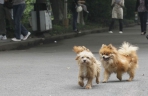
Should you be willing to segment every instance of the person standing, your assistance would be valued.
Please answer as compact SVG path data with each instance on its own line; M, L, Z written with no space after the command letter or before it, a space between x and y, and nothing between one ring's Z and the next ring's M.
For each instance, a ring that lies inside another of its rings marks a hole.
M20 38L21 34L25 37L22 39L23 40L27 40L28 38L31 34L21 23L21 19L24 11L25 9L26 4L25 6L25 0L13 0L13 17L15 25L15 38L12 38L12 41L21 41L21 37Z
M73 19L72 23L73 31L76 32L78 31L77 27L77 23L78 13L76 10L76 8L78 5L78 0L73 0L71 6L72 15Z
M75 32L79 32L77 26L77 22L78 16L77 7L81 5L83 3L85 3L85 1L73 0L72 1L71 5L71 9L73 20L72 25L74 33ZM87 10L86 6L81 6L84 7L85 10L87 11Z
M124 0L112 0L111 6L113 6L112 13L112 18L111 23L109 27L109 33L113 33L112 30L113 24L114 26L115 19L118 19L119 23L119 33L124 33L122 32L123 30L123 22L122 24L123 18L123 10L124 4Z
M6 34L6 28L5 15L4 5L4 1L7 1L5 0L0 0L0 40L6 40L7 39Z
M135 14L137 14L137 11L140 19L141 29L141 35L145 35L146 33L146 28L147 30L146 26L148 25L146 25L147 19L148 5L148 0L138 0L136 1Z

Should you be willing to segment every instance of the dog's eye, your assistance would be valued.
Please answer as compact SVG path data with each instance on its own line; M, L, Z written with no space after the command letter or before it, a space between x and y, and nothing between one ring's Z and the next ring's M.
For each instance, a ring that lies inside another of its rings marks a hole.
M100 53L103 55L104 55L104 53Z
M83 56L82 58L84 58Z
M104 53L103 55L108 55L108 53Z
M89 57L86 58L89 59Z

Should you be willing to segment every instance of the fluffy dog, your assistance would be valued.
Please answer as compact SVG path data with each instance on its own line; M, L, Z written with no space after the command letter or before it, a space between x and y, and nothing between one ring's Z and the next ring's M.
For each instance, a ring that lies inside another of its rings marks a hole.
M121 82L122 78L122 74L126 72L129 74L129 78L128 81L132 81L135 75L135 71L138 66L138 57L136 53L136 52L138 49L138 47L132 45L127 42L124 42L121 47L117 50L112 44L106 45L103 44L100 50L99 51L101 62L102 63L105 70L104 73L104 78L103 82L106 83L108 81L109 77L111 74L112 73L117 73L117 77Z
M87 83L85 87L86 89L90 89L92 86L92 82L94 77L96 77L96 83L99 84L100 68L101 65L99 61L96 60L96 59L90 50L83 46L74 46L73 49L74 52L77 53L76 59L78 63L79 67L78 83L82 88L84 85L84 79L87 79Z

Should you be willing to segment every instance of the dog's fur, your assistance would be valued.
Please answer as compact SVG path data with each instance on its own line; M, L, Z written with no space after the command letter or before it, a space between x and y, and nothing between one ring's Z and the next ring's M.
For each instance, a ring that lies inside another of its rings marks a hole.
M109 77L111 74L112 73L117 73L117 77L121 82L122 78L122 74L126 72L129 74L129 78L128 81L132 81L135 75L135 71L138 66L138 57L136 53L136 52L138 49L138 47L132 45L127 42L124 42L121 47L117 50L117 48L115 48L112 44L106 45L103 44L99 51L101 62L102 63L105 70L104 71L104 78L103 82L106 83L108 81Z
M96 83L99 84L100 68L101 65L99 61L97 60L96 59L90 50L83 46L74 46L73 49L74 52L77 53L76 59L78 62L79 68L78 83L82 88L84 85L84 79L87 79L87 83L85 87L86 89L90 89L92 86L92 82L94 77L96 77Z

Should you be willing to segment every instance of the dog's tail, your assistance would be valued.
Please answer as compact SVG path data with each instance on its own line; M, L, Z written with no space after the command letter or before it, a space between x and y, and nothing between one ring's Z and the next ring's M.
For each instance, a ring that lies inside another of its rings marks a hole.
M74 46L73 49L74 52L78 54L83 51L87 51L90 52L90 50L84 46Z
M139 48L136 46L132 45L127 42L124 42L120 48L119 48L118 52L123 55L127 56L131 56L134 52L134 55Z

